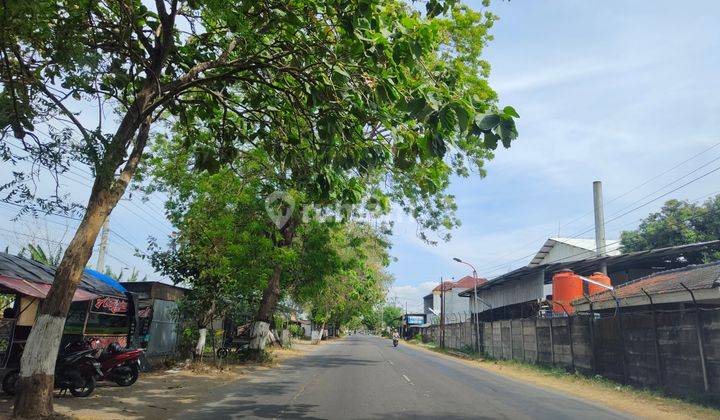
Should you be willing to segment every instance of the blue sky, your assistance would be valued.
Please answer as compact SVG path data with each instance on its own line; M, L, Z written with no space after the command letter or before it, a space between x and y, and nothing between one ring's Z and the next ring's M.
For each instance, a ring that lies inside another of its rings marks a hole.
M455 180L451 189L457 197L462 224L450 242L433 247L422 244L415 236L414 224L405 221L395 231L393 254L398 258L390 268L396 280L389 296L414 308L422 307L420 297L438 282L440 276L459 278L470 273L468 267L452 262L453 255L474 263L481 276L490 278L527 263L547 237L560 235L572 236L592 227L592 180L603 180L606 203L606 219L647 195L640 205L720 165L718 161L671 185L660 188L720 156L720 147L711 150L621 198L615 198L720 141L720 30L720 2L710 1L671 2L667 1L638 2L616 1L591 2L514 0L493 2L491 8L500 18L493 30L494 38L484 53L492 66L491 85L498 92L501 105L513 105L522 117L518 122L520 137L509 150L499 150L495 159L487 165L488 177ZM638 220L670 198L695 199L720 190L720 170L607 225L608 238L618 238L620 230L635 228ZM592 230L581 237L593 237Z
M393 255L398 259L389 267L396 280L388 295L411 309L421 307L421 296L428 293L441 276L458 278L470 273L466 267L451 261L453 255L474 263L482 276L490 278L525 264L548 236L572 236L592 226L592 180L604 181L607 219L633 203L641 204L720 165L717 161L689 176L681 177L720 156L720 146L707 152L628 194L622 194L720 141L720 30L720 1L669 2L495 0L491 9L501 17L493 30L495 38L484 54L492 66L491 84L499 94L501 105L513 105L521 115L518 125L520 136L510 150L499 150L495 159L487 164L488 176L454 180L451 190L457 197L462 224L450 242L429 247L417 238L413 221L399 220L393 238ZM112 213L108 263L116 272L132 266L151 279L158 279L147 263L135 257L132 245L144 247L149 234L162 239L173 230L162 216L162 196L152 196L148 205L132 194ZM14 248L32 238L49 244L69 241L76 222L56 217L11 221L17 209L0 204L0 246ZM720 170L665 198L697 199L720 191ZM608 224L608 238L618 237L620 230L633 228L639 219L660 206L663 198ZM88 192L86 174L76 168L60 183L76 200L85 201ZM48 190L50 183L37 188Z

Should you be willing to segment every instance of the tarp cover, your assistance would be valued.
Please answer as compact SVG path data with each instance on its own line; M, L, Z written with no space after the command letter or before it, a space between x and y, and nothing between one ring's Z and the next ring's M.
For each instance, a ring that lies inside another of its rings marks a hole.
M24 295L42 299L46 297L50 289L51 285L46 283L41 283L20 279L13 278L0 275L0 285L16 291ZM73 302L80 301L87 301L95 299L97 295L78 288L75 292L73 298Z
M102 281L106 283L115 289L123 293L127 293L127 290L118 282L109 276L94 270L86 268L85 273Z
M20 279L38 283L52 284L56 269L26 258L20 257L6 253L0 253L0 276L11 277L9 278ZM91 293L104 296L125 297L124 292L115 288L111 285L104 281L92 276L87 273L83 273L80 284L77 288Z

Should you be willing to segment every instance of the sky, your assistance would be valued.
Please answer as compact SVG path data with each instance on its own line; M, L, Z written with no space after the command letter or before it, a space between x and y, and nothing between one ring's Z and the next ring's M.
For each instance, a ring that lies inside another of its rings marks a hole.
M576 236L593 238L592 181L603 181L606 221L645 203L651 203L606 224L607 239L618 239L621 231L636 228L639 219L656 210L669 198L694 200L720 191L720 170L656 200L652 200L719 166L719 161L683 176L720 157L720 147L705 151L720 141L720 40L720 1L652 2L605 1L599 2L514 0L493 2L490 9L501 18L492 30L494 38L483 54L492 67L490 84L498 94L501 106L512 105L522 117L518 121L519 138L508 150L498 150L495 159L487 164L487 178L456 179L451 188L459 206L458 214L463 223L450 242L431 247L416 238L414 222L403 220L395 230L393 253L397 260L389 267L395 278L388 300L415 310L422 309L422 296L429 293L441 277L458 279L471 273L470 268L452 261L455 256L474 264L481 277L491 278L528 263L545 239L555 236ZM657 176L686 160L684 164L661 176ZM476 8L480 2L468 3Z
M500 17L492 31L494 38L483 54L492 67L490 85L498 92L500 106L512 105L522 117L518 121L519 136L510 149L498 149L495 159L487 163L487 178L476 176L454 180L450 190L456 197L462 226L455 231L451 241L430 247L417 237L415 222L398 216L392 240L394 261L389 268L395 280L388 294L389 300L414 311L422 308L422 298L442 278L458 278L470 274L470 268L451 261L454 256L473 263L482 277L491 278L526 264L547 238L557 236L593 237L592 182L600 179L604 185L607 239L619 238L620 231L635 228L639 220L670 198L698 200L720 192L720 170L686 185L682 185L720 166L720 132L720 30L720 1L588 2L577 1L495 0L490 9ZM163 196L155 195L144 202L139 194L129 194L113 212L109 223L111 231L106 264L127 276L133 267L150 280L162 280L145 261L135 256L135 248L145 249L149 235L164 240L173 230L163 215ZM34 237L50 246L69 241L77 222L52 215L36 219L26 216L14 221L18 209L0 202L0 247L14 250ZM79 167L60 179L63 190L79 201L86 200L90 182L87 170ZM52 182L36 187L47 192ZM478 9L480 0L468 3ZM648 203L614 220L608 220ZM664 197L659 197L677 187L682 187Z

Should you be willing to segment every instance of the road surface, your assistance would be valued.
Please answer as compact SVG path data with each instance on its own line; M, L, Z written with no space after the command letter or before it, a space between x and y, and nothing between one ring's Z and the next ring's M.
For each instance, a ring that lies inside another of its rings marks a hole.
M178 414L177 418L207 419L232 418L376 419L394 419L409 418L432 419L500 418L509 419L614 419L626 417L619 413L582 400L497 375L490 372L403 345L393 349L390 339L357 335L331 342L300 358L290 359L287 365L280 368L257 372L252 379L239 381L219 388L192 410Z

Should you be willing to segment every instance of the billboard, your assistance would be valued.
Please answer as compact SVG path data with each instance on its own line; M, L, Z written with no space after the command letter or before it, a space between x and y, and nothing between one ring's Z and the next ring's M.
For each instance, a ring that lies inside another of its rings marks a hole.
M424 316L420 315L408 315L406 321L408 326L409 325L421 325L425 323L425 321Z

